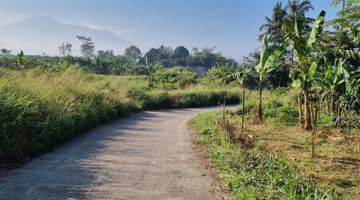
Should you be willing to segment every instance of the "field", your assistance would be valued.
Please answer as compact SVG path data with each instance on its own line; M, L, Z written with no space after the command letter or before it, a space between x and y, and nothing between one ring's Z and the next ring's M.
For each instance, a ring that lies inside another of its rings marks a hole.
M87 73L75 66L64 70L50 71L39 68L23 71L1 69L0 74L0 121L0 159L2 168L27 161L34 156L47 151L64 142L101 123L138 111L151 109L185 107L192 107L208 105L218 105L226 95L228 103L236 103L240 100L236 89L226 88L206 87L201 85L191 86L182 90L175 87L171 89L149 88L145 76L109 76Z
M332 128L331 117L324 115L320 118L315 140L315 158L312 158L311 133L302 130L297 123L298 111L296 104L296 91L278 89L274 91L265 91L264 106L265 124L253 124L253 115L256 101L251 100L256 98L256 93L248 91L249 99L245 106L245 129L241 132L241 119L242 109L232 112L206 113L195 117L192 121L192 125L198 134L197 143L201 144L208 150L211 160L220 172L223 179L235 196L239 199L350 199L360 195L359 181L360 153L359 145L360 137L359 129L340 130ZM355 123L357 118L352 118Z

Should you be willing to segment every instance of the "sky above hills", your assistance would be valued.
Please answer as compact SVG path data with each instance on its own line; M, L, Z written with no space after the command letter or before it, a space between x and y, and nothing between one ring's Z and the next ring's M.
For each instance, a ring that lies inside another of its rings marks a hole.
M271 16L271 11L277 0L105 0L25 0L0 0L0 26L10 24L31 17L47 16L60 22L68 24L84 26L88 28L108 32L145 50L151 47L156 47L162 44L174 47L178 45L184 45L190 49L194 47L214 47L228 56L239 59L258 47L259 43L257 39L260 25L264 22L264 16ZM328 12L327 20L336 16L336 9L330 6L331 0L312 0L315 10L309 14L314 17L323 9ZM54 51L58 48L54 46Z

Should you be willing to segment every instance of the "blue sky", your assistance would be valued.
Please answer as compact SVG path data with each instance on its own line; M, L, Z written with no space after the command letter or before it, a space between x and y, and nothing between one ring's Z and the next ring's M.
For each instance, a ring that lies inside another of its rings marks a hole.
M28 17L39 16L48 16L60 21L83 25L95 29L105 30L116 34L145 49L162 44L174 47L178 45L184 45L190 49L195 46L200 48L205 47L216 47L216 50L221 51L226 55L238 59L257 48L259 44L257 40L260 25L264 22L264 16L271 16L271 11L276 0L0 0L0 25ZM328 12L327 19L334 18L337 9L330 6L331 0L312 0L315 10L309 14L314 17L323 9Z

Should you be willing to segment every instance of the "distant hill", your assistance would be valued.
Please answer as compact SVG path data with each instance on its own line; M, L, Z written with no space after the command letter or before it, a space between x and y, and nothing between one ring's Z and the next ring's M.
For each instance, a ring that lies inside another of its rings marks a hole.
M79 55L80 43L76 37L76 35L82 35L93 38L97 50L102 49L106 50L108 49L112 49L117 53L122 53L126 47L132 44L116 35L106 31L95 30L84 26L69 24L60 22L48 17L32 17L15 23L0 27L0 48L7 48L17 52L21 50L24 50L26 54L41 54L45 53L51 55L58 55L58 46L63 42L70 42L73 46L74 55Z

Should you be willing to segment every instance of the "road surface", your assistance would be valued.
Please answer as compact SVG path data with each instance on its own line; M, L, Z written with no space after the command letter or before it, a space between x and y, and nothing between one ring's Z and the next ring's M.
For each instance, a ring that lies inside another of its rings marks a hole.
M199 108L195 109L185 109L165 110L141 112L99 127L71 141L51 152L36 158L21 168L8 171L0 176L0 200L18 200L32 199L36 200L87 199L142 199L190 199L203 200L220 199L222 195L216 184L211 172L203 165L197 153L191 140L191 131L187 128L186 124L196 113L208 111L215 108Z

